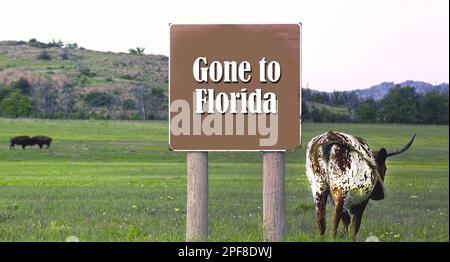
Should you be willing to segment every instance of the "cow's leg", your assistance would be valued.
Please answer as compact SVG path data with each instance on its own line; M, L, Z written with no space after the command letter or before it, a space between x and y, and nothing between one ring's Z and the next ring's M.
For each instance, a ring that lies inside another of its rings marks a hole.
M342 218L343 231L345 235L348 235L348 227L351 221L351 220L350 216L348 212L344 210L342 213L342 217L341 220Z
M10 150L15 149L15 148L14 144L10 144Z
M324 166L319 163L309 161L314 157L311 153L308 147L308 156L306 160L306 174L310 183L316 209L317 215L317 223L321 237L325 234L326 225L326 205L329 193L329 186L327 182L327 174Z
M25 150L26 146L27 145L22 145L23 150Z
M43 144L39 144L39 148L42 149L43 148Z
M333 216L332 235L334 237L336 237L337 231L342 215L343 208L344 202L342 195L340 192L335 191L334 193L333 191L333 199L335 204L334 209Z
M368 199L366 200L357 206L355 208L355 213L352 221L353 233L353 241L356 241L356 237L358 232L360 228L362 216L365 209L369 200Z
M315 201L317 214L317 222L320 234L322 236L324 235L326 227L326 206L328 195L328 191L326 191L322 193L317 193L315 197Z

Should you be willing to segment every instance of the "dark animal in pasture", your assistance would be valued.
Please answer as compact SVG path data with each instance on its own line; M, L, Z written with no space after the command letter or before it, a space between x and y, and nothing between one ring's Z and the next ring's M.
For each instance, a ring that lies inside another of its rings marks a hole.
M42 149L42 148L45 144L47 148L49 148L52 142L52 138L45 136L35 136L30 139L32 139L34 144L39 146L40 149Z
M384 189L383 185L386 172L386 167L385 162L387 158L401 153L407 150L414 141L415 134L403 148L397 150L391 151L382 148L377 151L372 151L369 147L365 140L359 137L337 132L329 132L312 138L307 147L306 164L306 173L311 186L317 213L317 222L321 236L325 233L326 204L329 193L334 203L334 208L332 226L332 234L335 238L340 220L342 219L344 234L348 234L348 227L351 219L350 215L353 215L352 225L353 229L353 239L355 240L359 230L363 213L368 203L369 199L378 200L384 199Z
M20 145L24 149L28 146L33 146L34 144L33 139L28 136L18 136L10 139L10 149L15 149L15 145Z

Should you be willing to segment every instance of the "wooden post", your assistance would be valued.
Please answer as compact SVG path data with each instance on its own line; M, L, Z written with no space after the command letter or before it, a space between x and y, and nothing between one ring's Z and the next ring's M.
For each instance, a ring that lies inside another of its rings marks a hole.
M264 241L269 241L274 242L283 241L285 230L285 152L264 152L263 155L263 235Z
M208 152L187 152L187 206L186 229L186 242L201 241L207 241L208 233Z

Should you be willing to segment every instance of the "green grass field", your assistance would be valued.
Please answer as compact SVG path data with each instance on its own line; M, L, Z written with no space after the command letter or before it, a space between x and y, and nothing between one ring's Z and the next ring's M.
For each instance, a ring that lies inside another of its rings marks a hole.
M0 241L65 241L68 236L76 236L82 241L185 241L186 175L186 154L168 151L166 122L94 121L38 120L21 119L16 120L0 119ZM330 130L342 131L364 137L374 150L384 146L390 148L400 147L407 142L413 133L417 133L417 137L411 149L405 153L388 160L386 181L387 197L384 201L370 201L365 213L359 237L361 242L371 235L377 236L382 241L449 241L449 126L389 125L338 124L323 124L303 123L303 140L304 146L311 137ZM209 153L209 241L262 241L262 172L261 153ZM286 241L333 241L330 235L330 213L332 206L328 206L327 236L323 238L318 237L313 202L304 169L305 149L287 153L286 168ZM9 150L9 138L16 135L39 135L48 135L55 138L51 150L27 149ZM339 236L336 241L351 241L350 237Z

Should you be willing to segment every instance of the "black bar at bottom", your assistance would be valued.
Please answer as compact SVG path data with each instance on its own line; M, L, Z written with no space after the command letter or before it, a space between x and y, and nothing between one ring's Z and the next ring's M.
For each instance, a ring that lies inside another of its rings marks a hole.
M296 258L303 260L308 258L319 259L332 259L367 258L371 260L379 258L412 258L416 259L421 258L447 258L449 254L449 243L317 243L247 243L233 242L219 243L215 242L201 243L186 243L182 242L176 243L95 243L91 242L81 243L7 243L0 243L0 252L12 258L38 258L63 259L67 258L74 259L97 258L132 259L136 258L143 259L173 259L183 260L188 259L203 260L232 260L238 257L247 260L269 261L287 258Z

